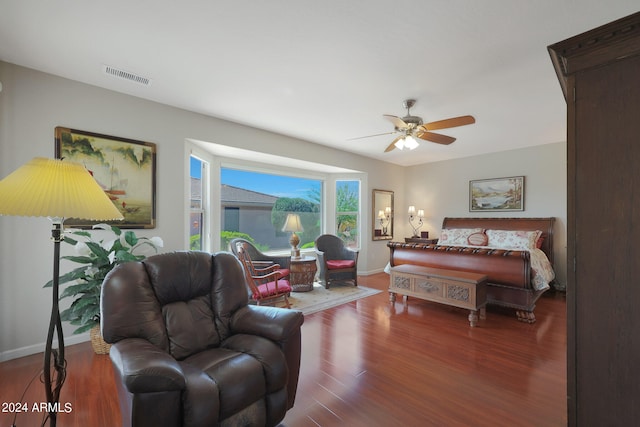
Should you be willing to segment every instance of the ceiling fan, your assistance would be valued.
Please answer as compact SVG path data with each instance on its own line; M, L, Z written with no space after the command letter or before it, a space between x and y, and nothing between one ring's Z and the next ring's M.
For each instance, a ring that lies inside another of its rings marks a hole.
M403 106L407 109L407 115L401 118L393 115L383 115L383 117L391 122L396 127L394 131L381 134L367 136L353 139L357 139L390 134L401 133L401 135L394 139L391 143L385 150L386 153L396 148L401 149L405 148L412 150L418 147L418 143L414 137L424 140L445 145L451 144L456 138L432 132L430 131L461 126L475 123L475 118L469 115L451 118L424 124L421 117L411 115L410 110L415 104L415 99L408 99L403 102Z

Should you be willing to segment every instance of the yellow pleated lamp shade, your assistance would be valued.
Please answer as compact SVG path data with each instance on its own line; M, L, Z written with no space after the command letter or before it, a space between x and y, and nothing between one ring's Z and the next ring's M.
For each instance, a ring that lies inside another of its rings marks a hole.
M122 220L123 216L84 166L77 163L55 159L43 158L34 158L0 181L0 215L72 218L95 220Z

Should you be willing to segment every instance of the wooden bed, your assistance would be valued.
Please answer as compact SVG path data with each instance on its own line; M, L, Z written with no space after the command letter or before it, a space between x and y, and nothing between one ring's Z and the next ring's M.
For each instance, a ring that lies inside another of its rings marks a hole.
M488 278L487 283L487 303L516 309L518 320L528 322L535 322L534 310L536 301L547 289L535 289L532 281L530 253L526 250L483 248L412 243L389 242L391 267L407 264L487 274ZM446 217L443 222L442 229L478 228L489 230L514 230L531 231L540 230L542 234L541 249L546 255L552 266L554 258L553 249L553 238L554 218L456 218Z

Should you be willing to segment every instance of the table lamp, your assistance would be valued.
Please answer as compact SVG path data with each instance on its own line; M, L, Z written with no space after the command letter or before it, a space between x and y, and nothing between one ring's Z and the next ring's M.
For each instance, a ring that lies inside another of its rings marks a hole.
M54 256L52 298L52 308L44 356L44 380L50 426L55 426L60 394L66 375L66 363L64 355L64 340L59 309L59 277L60 243L63 239L65 218L73 218L93 220L110 220L123 219L122 215L83 165L67 161L44 158L34 158L0 181L0 215L47 217L52 221L52 239L54 243ZM54 333L58 335L58 349L52 349ZM52 357L56 377L52 378L51 366Z
M289 213L286 218L285 223L282 229L283 232L292 232L289 242L292 248L291 251L291 255L292 259L300 259L300 251L298 247L300 240L296 233L297 232L304 231L301 222L299 215L293 213Z

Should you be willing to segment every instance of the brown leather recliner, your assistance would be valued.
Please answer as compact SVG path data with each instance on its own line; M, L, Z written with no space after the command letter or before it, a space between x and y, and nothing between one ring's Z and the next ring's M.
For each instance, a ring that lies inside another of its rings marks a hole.
M101 326L104 339L112 345L110 355L114 368L124 426L273 426L279 423L294 403L300 366L302 312L292 310L249 305L243 270L237 258L230 253L174 252L150 257L143 261L121 264L110 272L103 283L101 299Z

